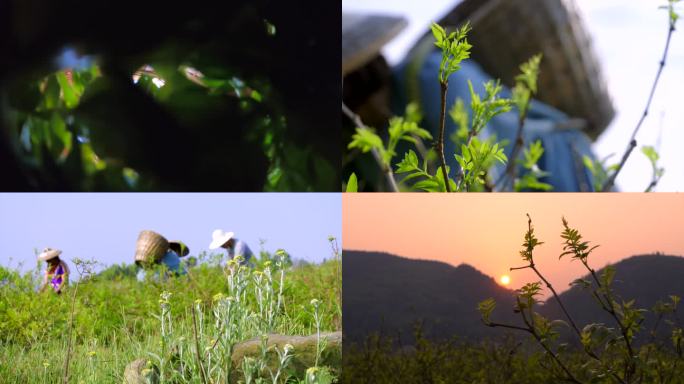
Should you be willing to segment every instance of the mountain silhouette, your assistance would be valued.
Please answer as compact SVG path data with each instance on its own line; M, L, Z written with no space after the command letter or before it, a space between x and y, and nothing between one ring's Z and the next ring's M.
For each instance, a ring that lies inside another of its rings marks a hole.
M512 308L514 292L500 286L492 278L465 264L455 267L443 262L410 259L379 252L344 251L343 262L343 326L346 343L360 343L370 334L376 332L394 337L399 336L403 342L412 342L414 325L421 321L425 337L433 339L447 339L454 335L476 337L482 337L494 334L491 328L483 326L476 308L479 302L490 297L494 298L502 308ZM504 311L512 315L505 318L513 322L512 311Z
M612 265L615 269L615 275L612 286L617 302L635 300L634 307L649 310L645 314L641 332L637 336L637 342L644 342L655 323L657 316L653 313L652 308L658 301L669 302L669 295L684 297L684 257L655 254L633 256ZM601 308L597 301L591 295L591 291L578 286L574 286L559 295L560 299L577 325L581 330L586 324L597 323L602 323L612 327L616 326L615 320ZM545 304L540 312L548 317L565 319L555 299L551 297ZM664 336L663 332L669 329L662 323L659 329L659 335ZM600 277L606 268L602 268L596 271L596 275ZM594 281L588 272L582 279Z
M483 325L477 307L478 302L491 297L498 303L492 318L499 322L520 325L519 315L513 313L514 291L502 287L491 277L466 264L455 267L444 262L410 259L380 252L345 250L343 260L343 324L345 343L362 343L372 332L400 338L403 344L412 344L414 326L421 321L424 335L431 340L445 340L456 336L473 342L488 337L498 337L509 331L499 328L491 328ZM650 330L656 318L650 310L657 300L668 300L669 294L684 297L684 257L655 254L630 257L614 264L616 272L613 287L617 295L627 300L634 299L637 307L649 310L645 315L644 330ZM559 295L562 301L579 327L591 323L602 322L612 327L615 323L594 301L589 292L582 291L579 287L573 287ZM552 318L566 320L552 297L539 307L539 312Z

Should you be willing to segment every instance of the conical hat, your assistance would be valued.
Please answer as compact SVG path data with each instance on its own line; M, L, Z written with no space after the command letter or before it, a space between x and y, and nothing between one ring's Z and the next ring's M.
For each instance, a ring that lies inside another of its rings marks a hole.
M63 251L50 248L45 248L41 254L39 254L38 259L42 261L47 261L54 258L58 256L62 253L62 252Z
M181 241L175 240L173 241L169 241L169 248L171 249L178 254L179 257L183 257L188 255L190 252L189 247L184 243Z
M346 74L358 69L375 57L380 51L383 46L401 32L407 25L407 20L402 17L396 16L361 14L357 13L343 12L342 19L342 75Z

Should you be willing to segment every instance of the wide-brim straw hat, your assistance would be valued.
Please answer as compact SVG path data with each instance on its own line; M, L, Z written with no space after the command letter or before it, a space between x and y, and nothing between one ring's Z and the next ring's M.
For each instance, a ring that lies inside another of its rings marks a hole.
M175 252L181 257L187 256L190 252L189 248L186 244L181 241L175 240L171 241L169 241L169 248L173 250Z
M538 94L536 98L563 111L571 117L584 119L587 123L585 132L594 137L601 133L614 117L615 111L590 38L574 0L464 0L438 23L448 26L455 26L469 20L473 29L468 35L468 40L472 45L472 58L482 66L486 72L508 85L512 85L516 75L520 73L519 65L538 53L543 53L543 58L540 67Z
M225 232L220 229L215 229L212 234L212 241L209 246L209 250L214 250L220 247L234 237L234 232Z
M350 12L343 12L342 17L342 74L344 75L360 68L378 55L383 46L399 34L407 25L407 21L404 17L396 16L365 14Z
M47 261L59 256L62 252L61 250L53 249L49 248L45 248L42 252L42 253L38 255L38 259L42 261Z

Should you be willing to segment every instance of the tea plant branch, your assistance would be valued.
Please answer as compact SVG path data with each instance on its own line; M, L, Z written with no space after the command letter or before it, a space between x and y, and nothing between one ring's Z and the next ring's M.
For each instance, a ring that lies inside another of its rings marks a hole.
M675 30L675 24L678 17L673 9L675 1L669 0L668 8L670 13L669 22L669 27L665 46L654 81L649 94L645 108L630 138L629 144L615 170L606 181L602 187L602 191L609 191L614 185L616 177L622 169L628 158L637 145L636 136L643 122L648 115L650 106L660 77L666 62L672 35Z
M542 58L542 54L537 54L524 63L520 67L521 73L515 77L516 83L512 91L512 98L518 109L518 128L514 145L507 167L501 179L506 181L503 187L505 189L509 182L514 186L517 170L517 166L516 162L519 155L524 146L523 131L525 120L529 111L532 98L537 92L537 83L539 71L539 66Z
M460 166L460 171L457 176L456 185L458 191L469 191L471 185L487 185L486 176L487 171L495 161L504 163L508 160L503 152L503 148L499 148L499 143L492 144L486 140L478 140L477 136L491 119L499 114L509 111L511 107L511 100L497 97L502 89L499 81L487 81L484 85L485 94L483 99L474 90L472 84L469 80L468 85L471 98L472 121L471 126L465 139L465 143L461 147L461 155L454 155Z
M466 37L471 28L467 21L462 27L457 29L449 34L446 33L445 29L436 23L431 24L431 30L435 39L435 46L441 49L442 53L438 77L440 85L441 100L440 111L440 129L439 136L436 146L436 150L439 156L446 192L451 192L451 188L448 176L448 172L444 150L444 137L446 113L446 102L448 87L448 77L460 69L460 63L464 60L470 57L470 50L472 46L467 42Z
M536 246L543 244L543 242L539 242L535 236L530 215L527 213L528 221L528 230L525 236L525 242L523 245L526 249L520 252L524 259L530 261L528 266L510 268L510 271L531 268L538 277L543 281L546 286L552 293L556 301L578 337L582 339L582 333L565 307L559 296L551 284L541 273L536 267L533 256L533 251ZM600 357L593 352L589 346L585 346L584 350L590 357L597 361L602 365L604 364ZM613 375L619 382L624 383L623 380L613 373Z
M399 189L396 183L391 167L383 161L382 157L376 148L371 148L371 152L386 180L389 187L392 192L399 192ZM342 104L342 112L354 123L357 128L362 129L369 129L369 127L365 125L359 115L355 114L352 110L348 108L344 102Z
M440 81L441 100L440 113L440 129L439 136L438 140L436 144L436 150L440 158L440 162L442 173L445 183L446 192L451 192L450 186L448 180L448 175L446 161L444 151L444 135L445 127L446 105L446 100L448 88L448 80Z
M589 241L582 241L582 236L578 230L570 227L567 220L563 216L562 221L564 229L561 236L565 241L563 248L564 252L559 256L571 255L572 258L581 262L584 267L588 270L596 285L592 292L595 298L597 298L602 308L613 317L619 328L628 353L628 358L625 369L625 380L632 376L636 368L635 354L629 333L631 324L625 324L617 313L610 289L608 285L612 279L612 270L609 266L604 273L606 284L602 284L594 269L589 266L588 262L588 258L593 250L600 245L596 245L589 247Z
M526 248L520 252L524 259L528 261L529 265L521 267L516 267L510 268L510 271L531 268L539 278L540 278L551 292L559 305L565 316L567 318L576 334L580 336L581 332L568 312L560 299L560 298L550 282L544 277L536 267L533 256L533 251L536 246L543 244L543 242L539 242L537 238L534 235L534 230L531 218L529 214L527 214L528 220L528 230L525 236L525 243L522 245Z
M509 182L514 182L517 172L516 161L524 145L523 132L524 124L524 120L526 116L529 106L529 102L525 104L524 115L521 114L518 119L518 128L515 141L514 147L511 153L511 156L508 163L504 173L500 180L505 180L504 189L505 189Z
M511 329L523 331L530 333L533 332L528 328L512 325L502 323L492 322L486 322L482 321L486 326L493 327L498 327Z

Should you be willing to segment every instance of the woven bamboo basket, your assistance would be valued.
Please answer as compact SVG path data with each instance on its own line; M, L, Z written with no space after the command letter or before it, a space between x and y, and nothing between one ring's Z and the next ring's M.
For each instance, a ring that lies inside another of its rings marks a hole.
M519 65L538 52L544 53L540 71L538 99L563 111L572 117L584 119L586 123L586 132L594 138L605 129L614 116L614 109L589 37L573 0L465 0L439 22L444 25L459 25L467 20L471 21L472 29L468 39L473 46L472 57L491 75L500 79L507 85L514 84L514 78L519 72Z
M151 264L160 260L169 248L169 244L168 240L156 232L148 230L144 230L140 232L136 245L135 261L144 264Z

